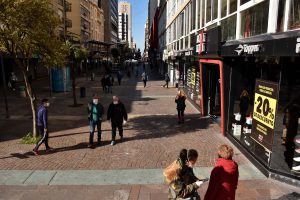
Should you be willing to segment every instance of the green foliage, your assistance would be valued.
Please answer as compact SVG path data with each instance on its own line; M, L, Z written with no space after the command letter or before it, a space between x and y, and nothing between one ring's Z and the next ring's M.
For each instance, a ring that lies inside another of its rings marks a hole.
M79 45L75 44L71 43L73 42L67 41L66 41L64 46L65 46L68 52L68 55L69 59L74 60L77 62L79 62L87 58L88 56L88 50L85 48Z
M21 139L20 143L23 144L35 144L39 141L41 137L40 135L36 137L33 137L33 135L31 132L29 133Z
M67 50L57 35L57 28L61 22L50 6L50 0L0 0L0 42L1 50L10 54L15 60L19 60L18 66L22 68L26 71L29 71L29 60L32 59L33 55L38 55L44 66L49 67L53 67L64 66L65 62L66 62Z

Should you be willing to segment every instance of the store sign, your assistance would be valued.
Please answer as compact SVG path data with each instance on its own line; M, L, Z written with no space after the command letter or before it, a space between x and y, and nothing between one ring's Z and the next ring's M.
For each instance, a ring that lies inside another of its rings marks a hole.
M278 84L273 82L258 79L256 80L255 93L254 105L253 116L253 124L251 136L253 139L268 150L271 151L272 149L273 140L275 124L275 120L277 104L278 94Z
M243 44L245 45L240 44L235 50L238 54L238 55L242 55L244 53L251 55L254 53L259 52L261 48L261 45L259 44L251 45Z
M195 68L192 69L191 79L191 83L194 87L196 84L196 75Z

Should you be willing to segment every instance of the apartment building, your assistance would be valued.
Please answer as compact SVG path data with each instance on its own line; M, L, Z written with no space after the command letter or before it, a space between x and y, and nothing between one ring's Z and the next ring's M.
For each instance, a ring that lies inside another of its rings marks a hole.
M132 15L131 4L125 1L121 1L118 5L118 28L119 40L122 42L126 42L129 44L129 48L132 48Z
M104 42L104 13L102 8L101 7L101 1L95 0L90 0L90 10L91 16L90 14L91 28L91 40Z
M101 4L104 12L104 17L105 21L104 26L104 40L106 43L117 44L118 40L118 0L102 0Z
M268 176L283 180L299 186L300 176L300 166L296 140L300 135L299 113L300 97L300 1L296 0L168 0L165 9L160 5L159 23L159 50L167 65L167 70L170 74L172 83L185 91L187 95L195 105L197 105L202 114L209 116L220 124L220 132L234 142L236 146L243 150L251 161ZM284 124L293 122L285 122L285 116L294 116L288 119L296 122L292 125L293 133L291 137L288 133L289 142L284 141L286 131ZM162 13L167 12L165 20ZM263 114L261 108L265 109Z

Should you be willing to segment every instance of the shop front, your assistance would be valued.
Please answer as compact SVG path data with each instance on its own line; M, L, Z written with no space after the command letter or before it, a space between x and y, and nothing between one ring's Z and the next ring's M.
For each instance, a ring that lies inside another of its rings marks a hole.
M223 83L224 92L223 94L224 102L224 129L229 137L248 157L260 169L267 175L300 186L300 31L291 31L283 33L262 35L246 39L227 42L221 47L221 55L223 59L223 79L227 81Z

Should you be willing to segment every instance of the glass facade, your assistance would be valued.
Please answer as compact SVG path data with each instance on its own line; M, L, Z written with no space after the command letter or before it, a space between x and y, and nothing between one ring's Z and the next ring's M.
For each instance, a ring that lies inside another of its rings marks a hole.
M289 20L288 29L296 29L300 28L300 1L298 0L291 0L290 10L289 15Z
M232 40L236 39L236 15L234 15L232 16L227 18L222 21L221 25L222 41Z

